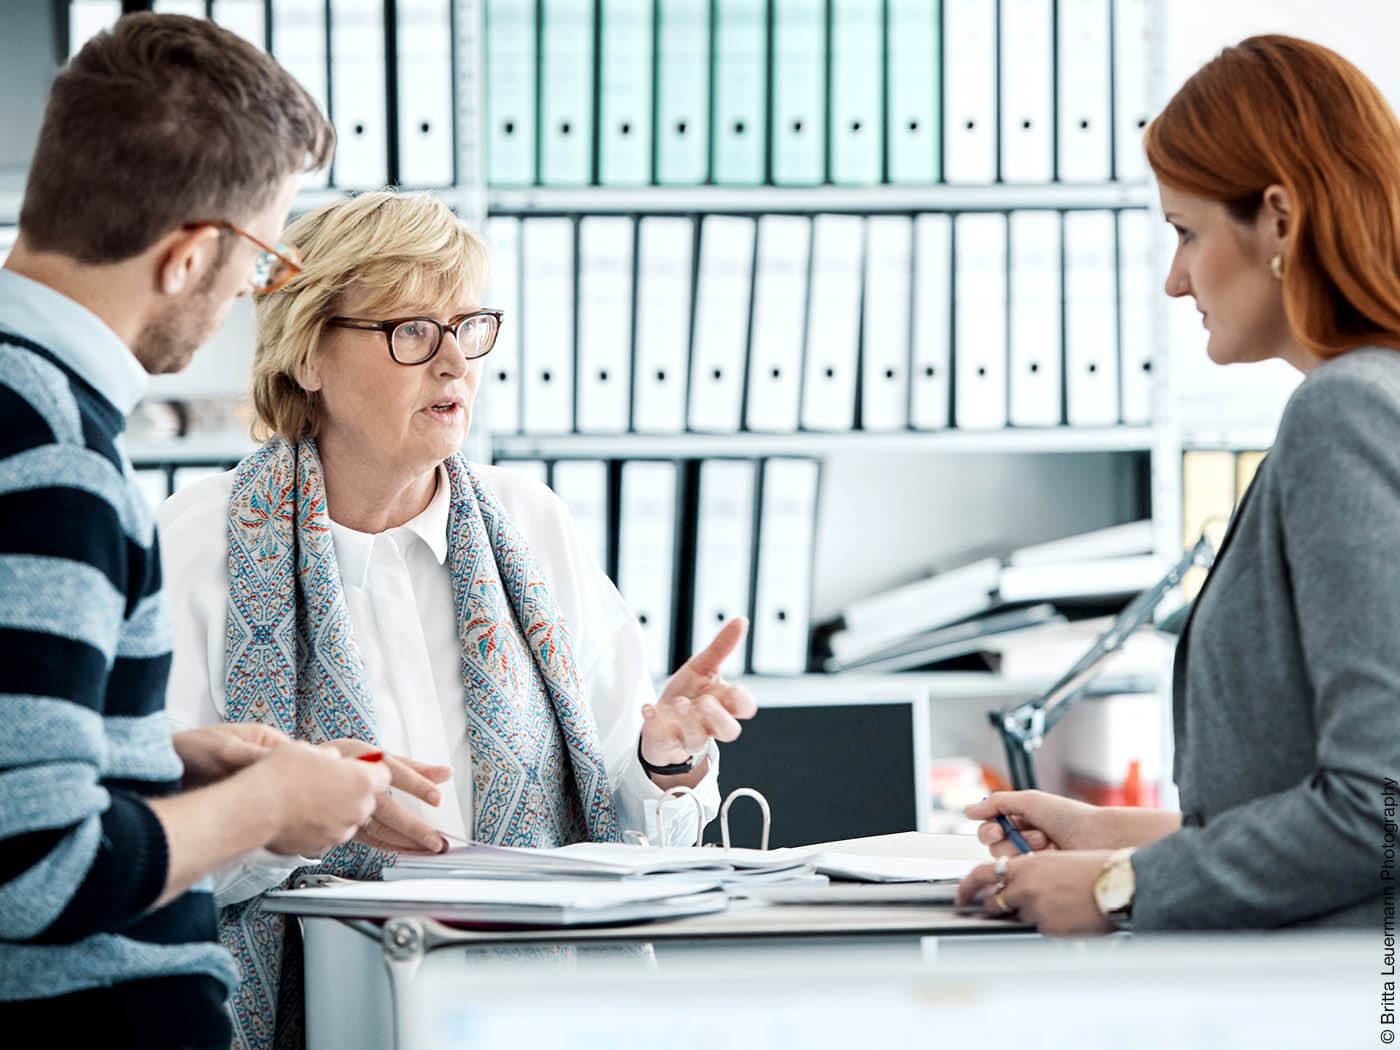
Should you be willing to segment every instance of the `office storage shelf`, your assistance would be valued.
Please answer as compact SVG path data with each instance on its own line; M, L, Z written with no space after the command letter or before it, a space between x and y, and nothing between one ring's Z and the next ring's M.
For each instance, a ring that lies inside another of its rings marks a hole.
M129 457L135 467L232 463L251 453L257 446L247 434L232 433L214 435L156 440L146 439L129 442L127 449Z
M1181 435L1182 451L1203 450L1236 451L1264 450L1271 447L1275 437L1277 424L1262 424L1222 427L1194 427L1184 428Z
M485 199L491 215L679 213L782 213L850 212L863 214L950 211L1151 207L1155 201L1155 189L1149 181L1101 184L883 185L878 186L744 187L711 185L676 187L489 188Z
M1146 452L1152 449L1153 431L1149 426L1122 426L1102 428L1072 427L880 432L801 432L780 434L748 432L724 434L631 434L603 435L581 434L492 434L492 448L496 459L619 458L694 458L747 456L824 456L849 452L874 453L987 453Z
M853 672L841 674L807 674L792 676L744 675L738 679L754 696L760 707L813 706L837 704L883 703L906 700L927 699L937 702L978 701L993 704L1030 698L1045 692L1053 683L1050 678L1008 678L992 672L913 672L893 674L863 674ZM1160 688L1160 679L1155 676L1107 674L1091 683L1087 694L1152 693Z

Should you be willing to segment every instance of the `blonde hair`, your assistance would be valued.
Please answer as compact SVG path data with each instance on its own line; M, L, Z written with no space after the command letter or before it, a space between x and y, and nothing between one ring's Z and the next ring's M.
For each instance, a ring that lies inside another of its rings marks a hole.
M297 248L305 262L302 271L280 291L259 297L256 303L257 330L252 369L251 395L255 418L253 436L260 440L275 433L292 443L315 434L319 422L317 397L302 387L298 378L313 356L326 320L340 312L347 291L353 286L370 296L356 308L368 316L392 316L394 312L448 299L464 289L470 299L483 292L490 273L488 248L443 202L426 193L405 195L379 190L332 202L300 217L287 228L283 241Z

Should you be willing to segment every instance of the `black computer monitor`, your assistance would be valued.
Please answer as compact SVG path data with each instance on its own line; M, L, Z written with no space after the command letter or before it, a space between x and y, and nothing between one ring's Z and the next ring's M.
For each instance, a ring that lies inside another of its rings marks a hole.
M914 703L899 701L761 708L755 718L745 723L739 740L721 745L720 784L721 799L736 787L756 787L768 800L772 813L771 848L916 830L916 792L927 787L915 783ZM761 814L753 799L736 799L730 814L731 845L757 847L761 836ZM714 820L705 831L704 842L721 842L720 821Z

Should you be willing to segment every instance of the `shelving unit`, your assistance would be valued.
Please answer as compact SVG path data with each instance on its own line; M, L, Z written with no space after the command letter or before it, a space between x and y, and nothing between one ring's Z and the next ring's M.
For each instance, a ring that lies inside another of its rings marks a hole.
M1180 452L1203 441L1218 448L1216 435L1181 433L1165 368L1154 372L1154 421L1148 425L831 433L491 434L479 423L469 438L468 456L481 460L668 459L814 457L826 464L823 486L835 486L821 513L856 505L871 516L916 518L899 529L877 521L872 542L886 560L871 571L871 590L950 552L937 546L940 535L964 544L981 530L988 541L1032 542L1034 527L1086 528L1120 519L1149 503L1159 552L1170 557L1180 548ZM456 185L432 191L480 229L488 217L819 214L901 215L1033 209L1058 211L1155 208L1156 186L1149 181L1044 184L820 186L487 187L484 151L484 0L452 0L455 52ZM794 707L901 699L914 703L925 756L947 751L935 739L946 716L991 738L982 711L1039 692L1048 682L1010 681L992 674L907 674L744 676L762 705ZM251 450L251 439L235 434L132 444L129 451L136 465L222 466ZM17 218L23 174L0 170L0 226ZM817 620L853 596L848 585L817 579ZM1111 693L1165 690L1165 674L1159 679L1105 680L1094 687ZM1067 485L1062 499L1083 505L1065 510L1063 523L1043 520L1056 492L1034 492L1036 477L1046 486ZM817 538L839 546L858 534L857 523L823 521ZM295 214L342 197L343 190L307 189L296 197ZM1002 516L1027 518L1008 531L989 519L989 507L1004 498ZM1167 357L1167 325L1154 323L1154 360ZM817 569L850 559L843 550L818 550ZM1161 321L1166 315L1160 294L1140 307ZM1156 88L1162 81L1160 54L1143 73ZM929 541L928 550L911 550L907 539L921 531ZM1254 434L1230 436L1258 448ZM1156 25L1162 22L1161 4L1151 4ZM919 490L919 500L906 502L910 489Z

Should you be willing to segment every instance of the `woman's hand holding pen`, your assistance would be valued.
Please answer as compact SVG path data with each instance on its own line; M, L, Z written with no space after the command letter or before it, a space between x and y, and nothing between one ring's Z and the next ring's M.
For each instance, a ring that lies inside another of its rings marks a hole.
M326 744L347 757L382 762L390 773L390 790L379 796L376 808L354 837L356 841L384 851L417 851L442 852L447 846L440 832L420 819L407 807L394 800L392 790L402 791L432 806L441 803L441 789L437 786L452 778L453 771L450 766L427 765L405 757L379 752L363 741L351 739L337 739Z
M995 857L1015 856L1021 851L1012 843L998 821L999 816L1006 817L1020 833L1031 850L1111 848L1114 844L1103 840L1106 830L1099 827L1104 809L1039 790L994 792L983 801L967 806L964 811L967 817L984 821L977 829L977 837Z
M1054 850L1107 850L1148 844L1180 828L1180 814L1173 812L1139 807L1099 807L1039 790L993 792L987 799L964 808L966 817L983 821L977 831L979 841L986 845L994 857L1015 857L1020 851L998 823L999 816L1009 819L1033 851Z

